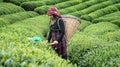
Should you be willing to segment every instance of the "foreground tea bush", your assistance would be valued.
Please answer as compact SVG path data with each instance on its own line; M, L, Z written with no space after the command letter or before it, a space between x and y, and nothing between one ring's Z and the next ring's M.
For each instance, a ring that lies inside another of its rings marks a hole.
M120 42L120 33L119 35L120 31L120 30L117 30L113 32L109 32L104 35L104 38L109 41L116 41Z
M78 28L79 31L83 31L86 27L92 24L91 22L84 20L82 20L80 26Z
M64 60L57 56L57 54L50 48L51 47L44 44L37 43L32 46L32 43L28 42L30 43L22 44L15 44L17 43L5 45L4 43L4 45L0 45L0 58L1 56L0 65L2 66L6 66L4 67L8 66L13 67L23 66L28 67L28 66L32 67L33 66L37 67L39 66L46 67L50 66L51 67L63 67L61 66L66 67L77 67L77 66L70 63L69 62L69 61Z
M46 16L40 16L36 17L24 20L13 24L5 27L0 28L0 57L1 57L0 64L2 66L6 66L4 67L9 66L13 67L22 66L29 67L33 66L38 67L38 66L45 67L49 67L47 66L54 67L78 67L75 65L71 64L69 60L64 60L57 56L57 54L51 49L51 45L50 47L48 43L48 45L41 42L35 42L35 43L27 39L29 37L39 36L43 37L43 33L47 26L48 17Z
M80 33L81 32L76 32L76 33L71 40L68 45L68 56L71 62L72 60L73 63L77 63L78 65L78 66L82 64L80 63L84 61L80 61L83 60L83 56L92 50L97 48L101 45L105 43L105 41L99 38L94 35L88 35L82 32Z
M118 67L119 67L120 63L119 61L120 59L120 55L119 57L120 53L120 49L119 51L120 45L119 46L120 42L111 42L113 43L109 43L101 45L99 48L93 49L89 52L85 54L79 64L79 66L86 67L86 66L91 67L103 67L101 66L108 67L115 67L113 66Z

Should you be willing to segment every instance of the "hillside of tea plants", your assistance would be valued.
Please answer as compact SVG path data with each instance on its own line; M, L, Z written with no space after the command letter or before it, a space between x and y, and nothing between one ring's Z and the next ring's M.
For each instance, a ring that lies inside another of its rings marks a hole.
M0 67L120 67L120 0L0 0ZM49 21L50 21L47 15L47 10L50 6L54 6L58 8L60 13L60 14L64 15L64 14L76 16L76 17L80 18L81 22L81 23L76 32L67 45L68 60L65 60L58 56L51 47L49 43L47 45L43 42L29 40L29 38L33 38L36 36L38 36L45 40L49 30Z

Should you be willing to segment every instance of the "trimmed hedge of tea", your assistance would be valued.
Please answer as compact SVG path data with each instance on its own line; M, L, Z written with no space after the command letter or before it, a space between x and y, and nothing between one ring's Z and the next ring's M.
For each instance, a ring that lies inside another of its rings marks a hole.
M67 1L60 3L53 5L59 9L61 9L66 8L71 6L76 5L83 2L82 0L77 1L79 0L70 0L72 1ZM63 7L63 5L64 5L64 6Z
M68 61L62 59L56 55L54 51L50 48L51 47L43 44L36 43L38 44L34 44L34 46L32 46L32 43L20 44L19 44L13 43L15 44L3 45L4 46L0 45L0 55L1 59L0 61L0 65L6 67L19 67L17 66L24 67L30 67L28 66L33 67L33 66L38 67L50 67L48 66L53 67L77 67L77 66L72 64Z
M118 67L119 67L120 61L119 63L120 57L120 49L119 51L120 45L119 46L120 42L114 42L112 43L102 44L101 46L95 49L93 49L89 52L84 55L79 63L79 66L82 67L87 67L85 66L92 67L103 67L101 66L106 67L115 67L113 66Z
M107 17L104 17L98 18L93 21L94 23L99 22L109 22L120 19L120 17L118 16L111 16Z
M86 27L92 24L91 22L84 20L80 21L82 22L78 28L79 31L83 31Z
M116 41L120 42L120 36L119 32L120 34L120 29L118 30L117 30L113 32L109 32L104 35L104 39L105 38L109 41L113 41L111 42Z
M91 1L86 1L81 3L77 5L74 5L74 6L63 9L60 10L61 15L62 14L71 13L75 11L82 10L86 8L91 6L91 5L99 3L105 1L103 0L89 0Z
M10 2L20 6L21 3L23 3L23 2L28 2L28 1L36 1L36 0L3 0L4 2ZM38 0L37 1L38 1Z
M120 28L116 25L109 22L102 22L100 23L90 25L84 29L84 32L88 34L101 35L102 35L108 32L112 32Z
M43 33L46 28L48 23L48 17L46 16L39 16L37 17L36 17L24 20L2 28L0 28L1 31L0 36L1 34L0 39L1 39L0 42L1 43L0 46L0 58L1 56L0 65L3 66L27 66L25 67L32 66L36 66L49 67L47 66L56 67L77 67L77 66L70 63L69 60L66 61L57 56L57 55L51 48L51 46L44 44L41 42L35 42L35 43L27 39L29 37L39 36L43 37L42 31ZM44 19L45 18L47 19Z
M104 1L104 2L93 5L83 10L81 10L82 13L87 14L88 14L95 11L103 8L110 5L115 4L113 2L109 1Z
M97 23L99 24L95 26L94 24L89 25L88 28L86 27L85 29L87 28L87 29L91 29L92 30L88 32L84 31L81 32L77 31L76 33L68 44L68 56L71 62L72 61L73 63L77 63L77 66L80 67L99 67L103 66L107 67L112 66L119 66L119 61L120 59L117 58L120 58L119 53L119 48L118 50L120 42L115 42L119 40L119 32L116 32L120 29L117 26L111 23ZM99 32L101 34L98 34L94 33L92 26L93 27L95 28L93 29L98 29L99 27ZM114 35L115 34L111 35L109 35L107 34L112 32L116 34ZM102 34L103 31L102 30L105 30L104 31L104 34L103 32ZM100 28L101 29L102 29L101 31ZM114 51L115 49L115 53ZM107 30L108 29L110 30ZM92 33L89 33L90 32Z
M21 4L21 7L28 11L32 11L37 7L45 5L45 2L43 1L28 1L30 2L25 2Z
M120 12L120 11L116 11L118 12L114 12L110 14L108 14L104 16L94 19L92 22L95 23L106 21L107 22L111 22L119 26L120 26L119 18Z
M70 42L68 44L68 56L71 62L76 63L77 63L78 66L83 65L79 63L83 62L85 62L81 60L83 60L83 56L85 55L92 50L97 48L101 45L105 43L105 41L101 39L100 40L97 36L90 34L92 35L89 35L83 32L76 32L76 33L72 38Z
M42 14L47 14L47 11L50 6L40 6L42 7L37 7L34 11L41 15Z
M39 7L45 5L52 5L62 2L64 2L64 0L55 0L57 1L53 0L46 0L42 1L31 1L22 3L21 6L22 7L26 10L31 11L32 11L37 7ZM67 1L68 0L66 0L66 1Z
M0 5L0 15L10 14L20 12L24 11L24 9L19 6L9 3L5 3L1 2Z
M67 1L53 5L56 6L59 10L70 7L74 5L76 5L80 3L85 2L85 1L80 0L82 1L78 1L70 0L72 1ZM38 12L40 14L46 14L46 13L48 9L51 5L46 5L44 6L43 6L35 8L34 12L35 11ZM63 5L64 3L64 7ZM86 0L86 1L87 1L88 0Z
M0 25L0 27L2 27L9 24L16 23L14 22L22 20L33 17L40 15L35 12L29 11L27 12L20 12L12 14L6 15L4 15L0 16L0 22L1 20Z
M120 10L114 5L112 5L107 7L106 7L102 9L96 11L89 14L88 15L94 18L97 18L105 15L111 13L118 11Z
M112 23L118 25L120 28L120 19L116 19L116 20L111 21Z

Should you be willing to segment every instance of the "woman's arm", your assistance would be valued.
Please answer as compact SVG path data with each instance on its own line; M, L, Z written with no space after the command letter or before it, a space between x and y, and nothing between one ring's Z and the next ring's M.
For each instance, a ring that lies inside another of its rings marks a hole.
M48 36L48 39L47 39L49 43L51 39L51 29Z

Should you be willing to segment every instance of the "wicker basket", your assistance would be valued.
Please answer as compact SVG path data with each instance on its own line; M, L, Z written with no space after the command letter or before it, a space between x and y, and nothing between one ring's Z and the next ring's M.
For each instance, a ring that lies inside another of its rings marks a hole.
M65 29L65 37L67 41L68 42L71 38L77 29L81 22L82 21L78 18L74 16L68 15L62 15L63 21L64 21Z

